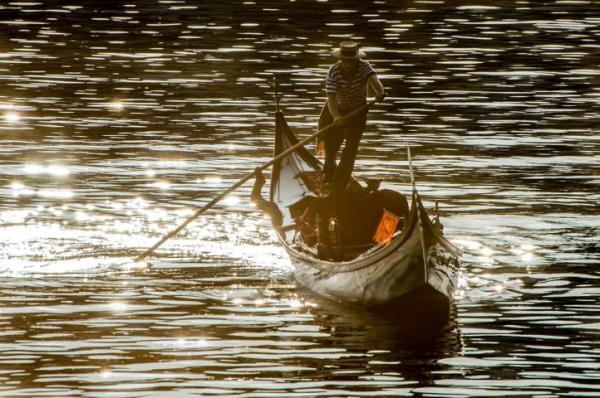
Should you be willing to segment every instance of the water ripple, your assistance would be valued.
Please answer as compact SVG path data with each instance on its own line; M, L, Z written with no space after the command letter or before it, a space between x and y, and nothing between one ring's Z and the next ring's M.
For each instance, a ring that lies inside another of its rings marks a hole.
M0 244L0 394L27 396L254 396L598 396L598 356L599 230L599 172L597 43L600 21L591 1L474 4L469 2L411 1L403 5L374 2L254 2L197 4L183 0L137 0L117 6L15 1L0 5L2 42L0 53L0 160L0 228L4 238ZM271 158L274 122L273 76L278 76L281 104L291 126L302 137L312 133L325 96L322 79L333 60L329 53L342 39L359 39L388 91L387 101L373 107L355 167L356 175L384 179L384 186L410 193L406 144L411 144L417 185L428 209L437 201L445 231L464 252L459 288L449 316L441 321L433 314L378 314L329 302L295 286L287 259L267 221L249 202L250 186L244 186L159 249L150 266L141 268L130 260L192 214L195 209Z

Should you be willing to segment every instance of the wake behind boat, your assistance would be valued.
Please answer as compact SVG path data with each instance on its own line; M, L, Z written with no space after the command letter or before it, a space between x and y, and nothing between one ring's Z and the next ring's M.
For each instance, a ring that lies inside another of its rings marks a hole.
M323 216L330 218L314 223L326 226L330 246L337 246L323 253L318 243L324 231L315 231L317 242L311 242L303 228L303 219L319 201L332 199L323 197L323 187L321 183L321 163L303 146L273 164L269 203L277 207L280 224L277 233L295 268L295 277L299 283L327 298L368 307L380 306L416 295L425 296L450 302L456 284L459 265L459 250L444 238L439 222L431 221L413 184L411 205L404 214L391 214L389 207L402 208L400 199L385 202L377 208L379 220L378 233L385 224L385 217L397 217L397 226L391 229L389 238L379 243L362 241L362 245L348 246L335 242L348 226L338 222L340 217L330 214ZM381 192L351 179L350 188L359 199L350 218L354 224L350 227L362 235L372 229L373 207L369 199ZM282 112L277 110L274 159L299 142L291 131Z

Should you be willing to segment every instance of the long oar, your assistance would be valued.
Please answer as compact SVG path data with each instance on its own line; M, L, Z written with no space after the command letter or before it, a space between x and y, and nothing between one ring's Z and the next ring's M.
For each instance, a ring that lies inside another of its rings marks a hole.
M158 242L144 252L133 261L137 262L142 261L149 256L160 246L169 239L178 233L194 220L211 208L226 196L254 177L257 171L262 171L269 167L276 162L282 159L311 141L317 137L324 134L335 127L332 123L308 137L300 141L295 145L284 151L272 159L246 175L237 182L217 196L198 210L181 224L159 240ZM377 101L373 100L342 117L341 120L344 121L368 109L368 108Z

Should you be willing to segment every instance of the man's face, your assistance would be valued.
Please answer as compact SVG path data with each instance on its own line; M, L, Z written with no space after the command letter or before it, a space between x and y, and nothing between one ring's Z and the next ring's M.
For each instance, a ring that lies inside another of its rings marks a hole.
M358 59L341 59L341 68L342 72L346 73L354 71L358 64Z

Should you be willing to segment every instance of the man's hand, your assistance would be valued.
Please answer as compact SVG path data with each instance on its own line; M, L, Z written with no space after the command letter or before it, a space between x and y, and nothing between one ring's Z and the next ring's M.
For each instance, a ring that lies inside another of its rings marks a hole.
M254 172L256 180L258 184L264 184L265 182L266 181L264 176L260 167L256 167Z
M381 102L385 99L386 95L385 91L380 92L382 93L377 94L377 96L375 98L377 102Z

